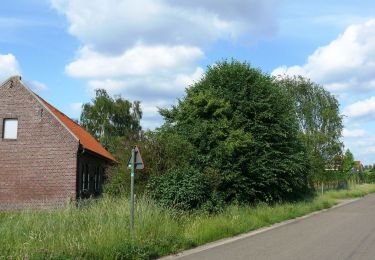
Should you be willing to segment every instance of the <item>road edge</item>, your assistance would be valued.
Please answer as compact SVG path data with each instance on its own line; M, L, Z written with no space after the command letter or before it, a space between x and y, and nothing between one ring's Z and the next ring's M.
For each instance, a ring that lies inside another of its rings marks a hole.
M232 243L242 239L248 238L280 227L296 222L333 209L344 206L357 201L364 198L368 196L369 194L358 198L339 200L338 204L328 208L317 211L312 212L306 215L287 220L277 223L271 225L266 227L261 228L245 233L238 235L233 237L225 238L211 242L189 249L183 251L176 254L164 256L157 259L163 260L167 260L178 259L190 255L204 251L223 245Z

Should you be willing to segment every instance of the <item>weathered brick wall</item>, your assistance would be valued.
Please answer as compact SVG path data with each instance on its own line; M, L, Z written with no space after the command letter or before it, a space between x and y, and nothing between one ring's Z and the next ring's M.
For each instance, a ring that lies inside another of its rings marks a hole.
M26 89L22 85L16 77L11 81L0 87L0 209L44 208L59 207L76 198L76 177L78 141L42 104ZM3 140L3 118L18 118L18 140Z

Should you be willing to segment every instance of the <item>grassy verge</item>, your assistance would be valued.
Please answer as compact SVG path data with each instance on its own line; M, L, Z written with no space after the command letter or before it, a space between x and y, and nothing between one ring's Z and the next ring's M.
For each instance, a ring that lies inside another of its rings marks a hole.
M289 219L298 217L315 211L333 206L340 199L364 196L369 193L375 192L375 184L358 185L350 190L329 192L322 196L317 196L314 200L295 203L287 203L273 206L261 205L255 207L229 206L221 213L211 217L203 213L189 214L180 214L155 206L151 201L143 200L137 204L136 227L133 240L129 232L129 207L127 199L115 199L105 198L96 203L80 209L74 208L51 212L43 211L36 212L30 211L15 213L0 213L0 259L44 259L53 258L64 259L68 258L81 259L87 258L100 259L146 259L173 253L212 241L249 231Z

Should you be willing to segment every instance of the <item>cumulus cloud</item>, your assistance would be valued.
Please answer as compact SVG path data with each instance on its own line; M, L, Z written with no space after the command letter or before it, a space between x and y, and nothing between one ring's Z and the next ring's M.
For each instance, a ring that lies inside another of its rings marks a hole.
M375 78L374 74L375 66L375 19L371 19L366 22L350 26L336 39L325 46L319 47L313 54L308 57L307 63L301 66L296 65L291 67L283 66L276 68L272 73L273 76L282 75L301 75L325 85L327 89L336 93L346 91L366 91L375 89Z
M367 135L367 132L366 131L362 129L358 129L350 130L345 128L344 130L343 128L343 136L346 137L350 138L354 137L352 138L362 137Z
M0 80L1 82L7 79L8 77L21 74L20 73L20 68L18 62L16 58L13 54L0 54Z
M95 0L91 1L79 0L51 0L53 7L66 16L70 24L69 29L70 33L99 51L121 53L126 49L133 46L135 41L148 45L163 43L167 45L190 45L199 46L208 44L220 38L237 38L242 35L252 38L271 34L276 30L275 11L279 1L275 0L260 1L254 0L215 1L211 0L193 1L157 0L140 0L136 1L126 0Z
M338 96L343 107L342 112L344 116L344 122L347 128L343 130L345 145L352 150L360 158L366 161L370 161L369 153L375 151L370 147L375 147L375 137L370 136L370 131L365 131L375 127L373 123L375 119L375 26L375 19L373 18L348 26L345 31L336 38L326 45L318 48L308 57L306 63L302 65L285 66L281 66L275 69L271 74L275 76L288 76L301 75L323 85L325 88ZM361 128L354 126L360 122L362 124Z
M366 135L362 136L354 137L346 137L346 146L350 148L350 149L353 153L355 157L355 159L360 160L365 164L374 163L373 159L375 154L375 136L370 133L372 132L367 132Z
M158 108L169 107L175 103L176 97L180 97L183 95L185 88L186 88L201 78L203 74L203 68L197 67L191 74L177 74L167 75L162 73L160 74L153 74L146 77L144 76L130 76L125 79L110 79L112 78L89 80L88 85L92 94L94 89L104 89L112 95L120 94L125 98L131 100L140 100L143 113L143 118L141 122L144 128L153 129L158 126L159 126L162 119L158 112Z
M184 93L185 88L197 81L203 76L203 68L198 67L190 73L172 74L154 73L150 73L150 75L144 76L129 76L125 78L115 79L110 78L89 80L88 85L91 90L100 89L104 89L108 92L113 95L121 93L130 98L141 98L145 100L159 98L170 98L179 96Z
M166 46L146 46L140 45L130 49L119 55L107 55L94 51L87 47L82 48L79 52L78 59L67 66L66 70L69 75L82 78L92 78L128 76L142 76L150 74L170 73L176 71L185 71L189 70L196 60L202 57L203 53L200 49L195 47L177 46L168 47Z
M114 79L110 78L89 80L88 83L90 94L93 95L95 89L105 89L109 94L114 95L121 94L122 97L129 100L140 100L143 113L142 126L146 129L153 129L161 125L162 119L158 112L158 108L162 108L169 107L175 103L176 97L180 97L184 94L185 88L198 81L203 76L203 69L198 66L195 70L188 74L180 73L168 75L164 73L138 77L139 76L129 76L125 78Z
M364 118L369 117L375 118L375 96L374 96L367 99L358 101L346 107L343 112L344 114L345 115L352 119Z
M170 103L170 101L163 99L153 99L155 100L150 100L142 102L141 104L141 108L144 114L144 115L141 121L142 126L146 129L153 129L159 126L160 126L160 122L162 119L158 112L159 108L166 108L171 107L172 103Z
M10 54L0 54L0 83L12 76L19 75L21 75L21 69L18 61L14 55L9 53ZM34 92L39 93L44 92L48 90L48 88L45 84L38 81L26 81L26 85L30 87Z
M202 77L203 70L198 64L204 57L204 49L215 41L224 40L247 42L271 35L277 30L276 21L276 13L279 0L267 0L263 1L251 0L235 0L231 1L219 0L183 0L179 1L171 0L95 0L91 1L77 0L50 0L53 8L66 17L69 25L68 29L69 33L81 41L82 46L77 52L75 59L66 66L66 73L73 77L86 79L91 93L98 88L103 88L112 94L120 94L124 97L131 100L140 100L144 105L144 118L141 122L151 128L161 122L156 106L167 106L183 95L185 88Z
M1 83L7 79L12 76L19 75L21 75L21 69L18 61L14 55L12 54L0 54L0 83ZM48 88L45 84L38 81L32 81L34 80L30 81L26 81L26 85L29 87L35 92L39 94L48 90Z
M204 71L201 67L197 67L195 71L190 75L184 74L178 74L175 79L174 82L175 85L179 87L188 87L194 83L198 81L203 77Z

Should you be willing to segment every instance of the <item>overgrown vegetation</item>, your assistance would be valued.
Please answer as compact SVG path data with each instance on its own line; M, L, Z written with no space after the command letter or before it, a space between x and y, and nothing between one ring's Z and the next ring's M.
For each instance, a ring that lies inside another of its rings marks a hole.
M363 169L359 162L355 162L353 154L348 150L344 154L341 140L342 120L337 99L322 87L302 77L278 79L265 74L246 63L224 60L208 68L204 76L186 90L186 95L172 108L159 110L165 121L161 127L153 131L142 131L140 125L142 114L140 103L127 101L121 97L111 98L105 90L98 90L92 103L84 104L80 123L115 155L119 163L109 170L104 197L96 201L83 201L81 206L53 212L0 213L0 255L4 258L89 258L118 259L151 258L172 253L221 238L252 230L334 205L338 199L361 196L375 191L375 185L358 185L353 189L347 189L349 183L375 182L375 167ZM138 144L147 168L136 175L136 186L137 202L135 232L133 238L129 232L129 211L128 194L130 173L127 165L131 148ZM321 187L322 191L332 189L321 196L315 196L314 190ZM332 191L338 188L344 189L340 191Z
M166 207L171 207L180 210L191 210L199 208L209 199L211 195L210 186L207 180L203 174L194 168L177 168L166 173L159 177L151 179L148 185L149 192L149 196L160 203L162 205Z
M312 199L293 203L276 204L271 206L263 203L253 207L249 206L232 204L224 207L220 213L211 216L202 210L192 213L184 213L162 207L147 199L143 198L138 200L135 221L135 232L133 238L129 232L129 205L128 198L120 198L106 197L96 201L87 201L78 208L74 207L59 211L29 211L9 213L0 213L0 259L145 259L150 259L169 254L222 238L228 237L269 225L288 219L295 218L320 209L328 208L337 203L337 199L362 196L375 191L375 185L358 185L346 191L330 192Z
M203 207L217 213L225 204L238 203L250 205L258 203L278 203L284 201L297 201L317 189L327 189L346 188L349 183L357 183L372 180L369 174L355 168L353 156L349 150L343 153L343 145L340 139L343 126L337 99L321 86L302 77L286 78L273 78L244 62L223 60L208 68L203 77L193 85L186 89L186 95L172 108L159 110L165 121L161 127L153 131L142 132L140 125L142 114L140 103L127 101L119 97L112 98L103 90L97 90L97 94L92 102L84 105L81 117L81 123L114 153L119 162L117 166L110 169L105 192L110 195L121 196L128 193L129 185L129 170L126 165L131 148L135 145L139 146L147 168L136 176L136 192L138 196L146 191L162 206L191 211Z
M109 169L108 174L108 181L105 186L105 192L110 195L120 196L128 193L130 180L130 170L127 166L132 147L137 144L140 149L141 154L146 166L144 170L135 175L136 181L136 194L142 194L151 179L155 180L166 173L175 169L189 167L195 156L195 151L190 143L183 139L179 136L166 129L162 129L152 132L153 131L142 132L137 138L127 137L118 138L116 148L114 154L119 162L119 164Z

